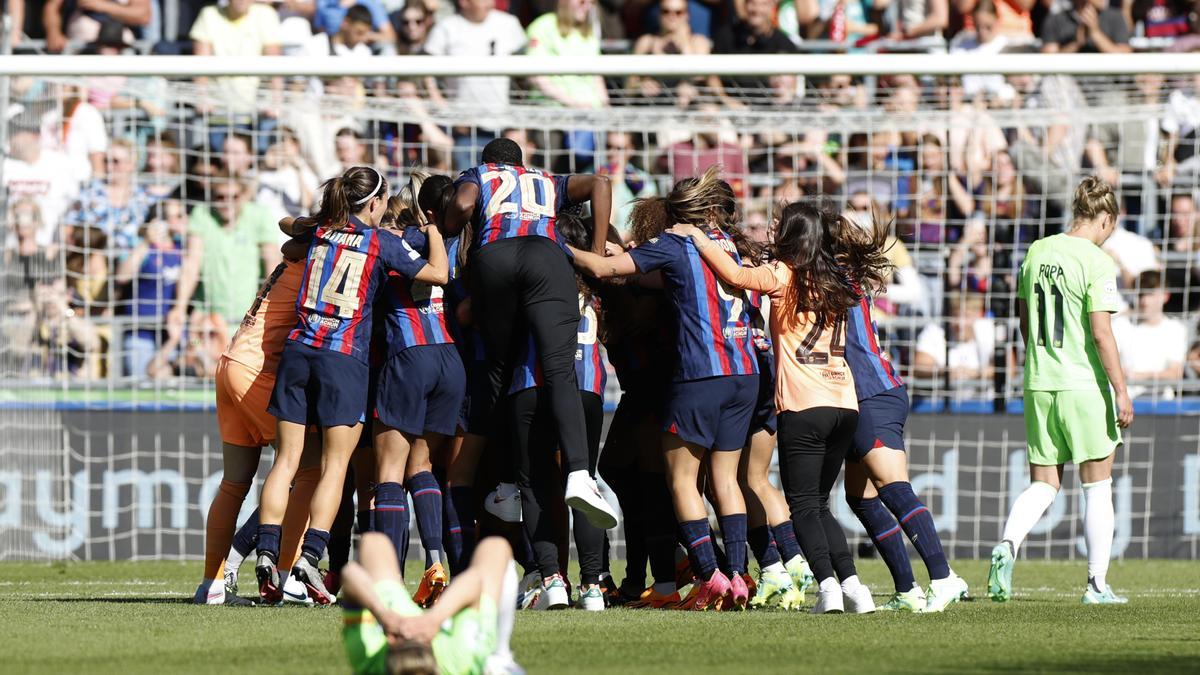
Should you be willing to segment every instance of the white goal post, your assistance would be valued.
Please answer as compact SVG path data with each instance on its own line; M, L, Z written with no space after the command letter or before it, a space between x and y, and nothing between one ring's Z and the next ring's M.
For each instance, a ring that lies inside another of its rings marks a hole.
M450 76L625 75L674 76L796 74L814 76L843 75L949 75L1000 74L1128 75L1141 73L1184 74L1200 72L1200 53L1078 54L1013 54L994 55L962 54L864 54L652 56L640 55L611 55L596 57L557 57L550 59L521 56L494 56L482 60L435 56L384 56L356 59L305 58L281 56L240 57L148 56L7 56L0 60L0 76L107 76L111 75L179 77L202 76L415 76L446 77Z

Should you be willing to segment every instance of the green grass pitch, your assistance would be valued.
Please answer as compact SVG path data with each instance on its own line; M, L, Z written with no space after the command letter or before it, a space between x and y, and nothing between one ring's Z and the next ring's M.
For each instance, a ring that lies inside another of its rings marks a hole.
M730 614L621 610L592 614L574 610L551 613L520 612L514 638L514 652L531 673L719 673L1040 671L1047 672L1200 672L1200 563L1173 561L1133 561L1114 564L1110 577L1131 602L1125 607L1081 607L1085 562L1018 562L1015 574L1017 598L1003 606L984 599L986 561L961 561L954 566L969 582L976 600L955 605L944 615L814 616L773 611ZM335 609L194 607L187 604L200 574L199 563L146 563L0 564L0 640L6 647L0 673L112 673L346 673L339 635L341 613ZM885 569L877 561L864 561L859 570L881 603L890 589Z

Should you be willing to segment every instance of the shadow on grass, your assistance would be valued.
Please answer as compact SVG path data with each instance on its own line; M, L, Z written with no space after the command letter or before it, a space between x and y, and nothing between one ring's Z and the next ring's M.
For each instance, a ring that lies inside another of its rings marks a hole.
M1122 655L1110 657L1077 658L1066 656L1045 658L1034 660L1022 660L1005 663L979 664L979 669L997 672L1027 672L1031 671L1064 673L1069 672L1130 673L1196 672L1197 654L1184 654L1162 653L1160 654Z
M17 598L9 599L13 602L75 603L137 604L170 604L174 605L187 604L193 604L190 597L147 597L123 596L121 597L51 597Z

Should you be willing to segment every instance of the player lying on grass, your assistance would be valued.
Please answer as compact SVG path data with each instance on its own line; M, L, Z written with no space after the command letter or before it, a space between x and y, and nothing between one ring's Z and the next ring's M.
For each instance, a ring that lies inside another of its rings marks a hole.
M1122 307L1116 284L1117 267L1111 257L1100 248L1115 229L1118 212L1117 199L1109 186L1096 177L1086 177L1076 189L1073 205L1073 219L1069 231L1032 243L1020 270L1018 286L1018 309L1026 353L1024 404L1031 482L1014 503L1003 532L1002 541L993 549L987 595L999 603L1011 598L1014 559L1020 544L1057 496L1065 462L1077 463L1085 499L1084 526L1088 560L1088 581L1081 601L1085 604L1124 604L1127 600L1114 594L1106 582L1114 531L1111 472L1116 450L1123 442L1119 427L1129 427L1134 417L1111 325L1111 315Z
M513 658L509 644L514 622L518 579L510 545L502 538L490 537L478 542L469 568L456 575L435 606L425 612L408 596L393 545L384 534L367 532L361 539L358 562L350 562L343 571L344 644L355 673L388 673L462 675L470 673L524 673Z

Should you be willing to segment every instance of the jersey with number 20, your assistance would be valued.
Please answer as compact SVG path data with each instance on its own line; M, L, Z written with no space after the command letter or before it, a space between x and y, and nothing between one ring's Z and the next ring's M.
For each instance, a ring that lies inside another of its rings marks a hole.
M480 187L473 220L477 224L476 245L481 246L500 240L528 236L541 236L556 241L555 223L558 211L568 205L567 176L553 176L543 171L508 164L484 164L465 171L459 178L457 184L472 183Z
M1021 266L1018 283L1018 295L1026 304L1029 336L1026 346L1025 389L1029 391L1047 391L1107 389L1109 385L1090 327L1090 312L1118 312L1122 304L1116 286L1116 265L1112 258L1089 240L1065 234L1058 234L1033 242Z
M389 270L413 278L427 262L399 236L386 231L368 227L352 216L349 223L339 231L317 227L307 257L304 280L297 301L298 325L290 332L289 339L320 349L327 349L352 356L366 363L372 330L372 309L376 295Z

